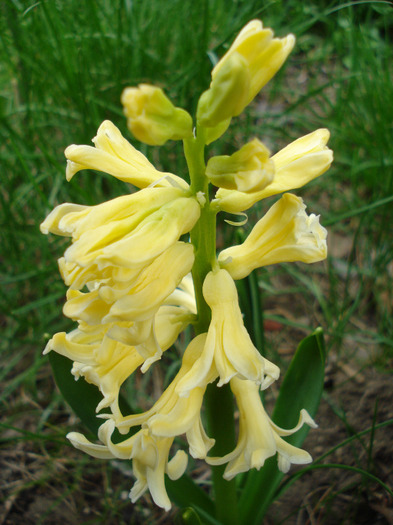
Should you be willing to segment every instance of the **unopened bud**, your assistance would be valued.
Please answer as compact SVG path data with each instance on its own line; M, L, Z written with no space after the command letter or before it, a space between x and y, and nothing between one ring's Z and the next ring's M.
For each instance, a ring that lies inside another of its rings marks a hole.
M135 137L142 142L151 145L162 145L168 140L181 140L192 135L192 119L188 112L180 108L175 107L161 89L157 87L145 84L141 84L136 88L127 88L122 92L121 100L127 120L128 127Z

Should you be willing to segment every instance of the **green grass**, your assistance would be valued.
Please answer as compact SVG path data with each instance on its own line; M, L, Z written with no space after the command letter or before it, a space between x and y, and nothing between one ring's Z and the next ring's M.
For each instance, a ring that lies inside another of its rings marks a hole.
M47 458L35 484L62 483L54 466L68 445L50 445L51 440L64 442L63 432L75 425L52 386L47 360L40 354L49 336L72 325L60 315L66 289L58 276L56 261L64 249L65 241L40 235L39 224L54 205L67 201L94 204L129 191L125 184L102 174L83 172L67 184L63 151L71 143L88 144L102 121L109 118L129 137L119 100L123 88L143 82L159 84L176 104L194 112L199 95L208 86L211 68L246 22L258 16L280 36L290 31L297 35L297 46L283 69L242 117L235 119L228 133L214 147L214 152L229 153L253 136L259 136L274 152L293 139L320 127L330 128L336 163L328 173L297 193L303 196L310 212L321 213L321 223L327 225L332 239L331 255L325 265L281 265L259 272L266 319L282 323L282 334L265 333L267 351L278 354L279 345L291 344L294 349L302 335L320 323L325 329L333 362L355 361L360 369L371 356L380 370L391 372L393 356L392 289L393 149L393 10L388 2L313 2L306 6L300 1L162 0L75 2L8 0L0 5L0 152L1 174L0 209L0 320L1 326L0 355L4 435L3 448L25 441L28 449ZM103 517L85 523L123 523L114 510L119 490L127 490L130 480L125 478L123 488L108 494L105 489L112 471L74 454L70 460L76 473L67 475L69 490L76 493L84 472L78 461L85 461L91 476L99 479L96 490L84 499L103 498ZM185 166L179 143L170 143L162 148L140 147L159 168L185 175ZM142 517L143 506L136 506Z

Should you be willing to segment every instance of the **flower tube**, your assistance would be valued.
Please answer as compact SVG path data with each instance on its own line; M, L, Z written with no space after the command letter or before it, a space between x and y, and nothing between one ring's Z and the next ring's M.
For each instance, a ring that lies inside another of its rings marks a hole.
M321 261L327 257L326 230L319 223L319 218L312 213L309 217L305 212L305 206L301 198L291 194L286 194L273 205L263 218L259 220L243 243L226 249L221 252L218 259L221 267L227 270L234 279L242 279L248 275L256 268L282 262L290 262L299 261L309 263Z

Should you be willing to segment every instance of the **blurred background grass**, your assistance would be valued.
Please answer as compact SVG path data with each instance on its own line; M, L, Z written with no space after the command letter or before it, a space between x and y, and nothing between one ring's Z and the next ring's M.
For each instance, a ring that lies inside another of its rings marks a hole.
M119 100L123 88L145 82L160 85L176 104L194 113L199 94L208 87L212 65L223 54L240 28L252 18L260 18L280 36L293 32L298 42L286 65L209 153L230 153L256 135L275 152L290 141L317 128L328 127L336 161L329 172L300 191L312 213L321 213L321 223L329 228L330 255L325 265L282 265L259 272L264 312L266 350L284 362L302 337L319 324L324 328L330 353L329 368L344 370L347 379L361 374L367 366L391 375L393 352L392 290L393 142L393 10L389 2L356 2L280 0L183 0L45 1L7 0L0 4L0 151L1 173L0 210L0 283L1 361L2 445L19 474L8 465L10 486L5 486L3 523L18 523L18 498L22 494L39 506L33 523L59 523L61 508L65 508L63 520L86 515L86 523L135 523L148 519L144 504L132 510L124 495L131 482L108 466L73 453L65 442L65 433L75 424L53 386L46 358L40 355L50 334L71 328L70 321L61 317L65 288L59 277L56 261L64 249L64 240L40 235L39 225L53 206L66 201L94 204L129 191L126 185L106 175L84 171L67 184L63 151L70 144L89 144L102 120L110 119L161 169L187 176L180 144L174 142L157 149L138 144L127 132ZM44 505L37 504L37 494L49 486Z

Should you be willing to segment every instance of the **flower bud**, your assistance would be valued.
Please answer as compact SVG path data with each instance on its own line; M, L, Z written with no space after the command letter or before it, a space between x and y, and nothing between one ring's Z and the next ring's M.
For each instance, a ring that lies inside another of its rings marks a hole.
M246 62L242 56L236 53L231 56L225 63L217 75L214 75L209 89L202 94L199 100L197 111L197 118L198 122L201 126L210 128L218 126L222 122L229 119L233 116L239 115L247 103L247 98L250 85L250 78Z
M215 126L221 121L240 114L243 110L253 99L262 88L274 75L282 65L293 48L296 38L291 34L284 38L273 38L273 31L269 29L264 29L260 20L253 20L246 25L239 34L228 51L217 64L212 71L212 82L209 89L203 93L198 105L197 118L199 124L205 127Z
M122 92L121 101L124 107L124 112L127 118L127 125L129 129L138 140L150 145L162 145L168 140L181 140L192 135L192 120L190 115L184 110L180 108L176 108L160 88L146 84L142 84L135 88L127 88Z
M219 156L211 158L208 162L206 171L206 175L215 186L232 190L237 190L242 192L257 191L264 189L267 185L271 183L274 177L274 166L273 161L269 158L270 152L259 139L255 139L230 156Z

